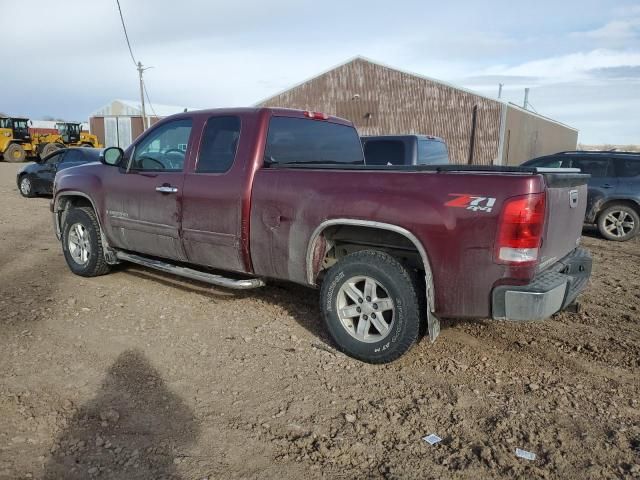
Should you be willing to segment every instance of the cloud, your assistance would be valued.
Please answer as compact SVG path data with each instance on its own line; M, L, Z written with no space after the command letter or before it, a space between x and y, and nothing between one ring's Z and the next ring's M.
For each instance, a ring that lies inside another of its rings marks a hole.
M512 66L506 66L502 65L490 67L484 70L480 75L507 75L536 77L540 79L551 79L555 81L584 79L589 77L588 72L592 70L625 67L633 67L640 66L640 52L603 49L597 49L586 52L579 52L535 60Z

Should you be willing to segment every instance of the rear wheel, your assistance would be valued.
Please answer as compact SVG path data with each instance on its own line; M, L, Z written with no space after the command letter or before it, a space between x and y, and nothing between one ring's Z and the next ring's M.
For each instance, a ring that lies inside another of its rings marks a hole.
M415 344L420 334L422 319L419 285L413 274L394 258L383 252L372 250L363 250L344 257L329 270L323 282L321 292L321 308L328 331L340 350L357 359L371 363L387 363L399 358Z
M93 148L93 144L89 143L84 143L83 142L82 147L87 148Z
M600 232L603 237L609 240L618 241L625 241L630 239L637 235L640 229L640 217L635 209L627 205L620 204L610 206L600 213L597 224Z
M32 182L28 175L24 174L20 179L19 184L19 188L21 195L25 197L30 198L34 196L34 190Z
M63 146L63 145L55 143L47 143L42 149L41 153L41 157L44 157L64 147Z
M5 161L10 162L23 162L26 157L26 153L23 147L19 144L13 143L8 146L3 155Z
M78 275L88 277L98 276L108 273L110 267L105 261L99 226L95 213L91 207L73 208L66 216L62 228L62 242L63 252L67 263L72 272Z

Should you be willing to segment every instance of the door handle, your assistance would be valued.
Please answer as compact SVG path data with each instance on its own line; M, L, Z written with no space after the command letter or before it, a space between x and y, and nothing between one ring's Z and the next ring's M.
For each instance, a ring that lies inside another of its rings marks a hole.
M609 188L613 188L613 186L609 184L604 184L603 183L602 188L608 189Z
M168 185L161 185L163 186L159 186L154 189L158 192L163 193L176 193L178 192L178 188Z

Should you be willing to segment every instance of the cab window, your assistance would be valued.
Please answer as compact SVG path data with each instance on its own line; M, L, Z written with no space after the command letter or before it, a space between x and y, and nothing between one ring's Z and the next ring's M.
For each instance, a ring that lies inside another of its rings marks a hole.
M213 117L208 119L204 132L200 151L196 167L196 171L200 173L205 173L209 172L220 173L228 171L231 167L234 161L237 149L240 132L240 117L232 116L225 117Z
M142 171L183 171L187 147L192 127L192 123L191 119L182 119L169 122L157 128L151 132L136 146L133 157L131 161L131 169Z

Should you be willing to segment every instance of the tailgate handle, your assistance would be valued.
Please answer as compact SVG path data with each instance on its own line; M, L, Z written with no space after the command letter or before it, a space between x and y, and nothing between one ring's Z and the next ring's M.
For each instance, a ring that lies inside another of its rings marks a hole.
M178 188L172 186L167 184L164 184L155 188L156 191L162 193L176 193L178 192Z
M578 190L571 190L569 193L569 199L570 207L572 208L576 208L578 204L579 193Z

